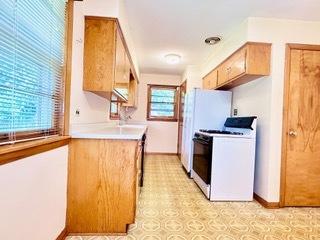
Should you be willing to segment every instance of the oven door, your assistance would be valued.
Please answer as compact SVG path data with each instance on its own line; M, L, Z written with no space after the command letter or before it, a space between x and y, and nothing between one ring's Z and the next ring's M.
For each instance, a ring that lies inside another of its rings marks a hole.
M211 181L211 176L212 156L212 146L213 142L211 137L209 141L207 141L200 139L194 138L193 141L194 141L193 162L193 171L197 173L198 175L203 181L204 182L209 185Z

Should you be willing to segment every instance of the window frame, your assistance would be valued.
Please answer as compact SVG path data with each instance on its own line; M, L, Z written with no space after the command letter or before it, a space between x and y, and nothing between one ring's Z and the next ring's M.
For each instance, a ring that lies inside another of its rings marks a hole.
M109 116L110 120L120 120L120 112L121 102L120 102L117 100L112 100L111 98L110 103L109 112ZM117 104L117 112L116 114L112 113L111 108L112 110L112 105L113 103Z
M147 114L146 119L149 121L158 121L173 122L177 122L178 120L178 86L174 85L162 85L148 84L147 87ZM151 116L151 93L152 89L160 89L171 90L175 90L174 93L175 94L174 99L174 116L172 117L165 117Z
M72 40L73 18L73 0L69 0L65 2L65 17L64 28L63 51L64 49L63 58L64 64L62 67L62 74L60 94L52 97L52 99L57 99L59 102L59 111L52 112L52 119L53 127L46 129L35 129L23 131L15 131L15 140L11 141L1 142L1 139L5 138L7 139L11 133L0 133L0 144L1 150L13 144L18 145L24 144L24 142L39 142L39 140L44 139L52 138L54 139L69 135L69 129L70 103L70 92L72 51Z

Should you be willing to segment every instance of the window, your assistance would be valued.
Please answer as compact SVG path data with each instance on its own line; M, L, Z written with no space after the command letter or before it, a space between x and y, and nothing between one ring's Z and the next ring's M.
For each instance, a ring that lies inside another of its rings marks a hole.
M0 144L17 141L42 137L50 135L60 135L62 128L64 86L63 88L64 60L65 9L66 5L65 0L0 0Z
M177 121L177 88L178 87L174 86L149 85L148 86L148 93L147 116L147 120L162 121Z
M115 120L120 119L120 112L119 114L120 108L120 102L119 102L117 97L114 95L112 95L110 105L110 119Z

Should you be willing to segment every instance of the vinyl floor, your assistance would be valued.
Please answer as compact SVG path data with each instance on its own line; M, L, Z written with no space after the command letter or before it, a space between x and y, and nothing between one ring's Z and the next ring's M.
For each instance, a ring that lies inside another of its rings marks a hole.
M68 237L67 240L102 240L111 239L122 240L126 239L133 240L228 240L320 240L320 208L298 208L266 209L256 202L211 202L207 200L193 181L187 177L182 168L179 159L175 156L153 155L146 156L145 173L145 184L141 191L136 218L136 223L130 226L128 235L124 237L98 236L84 237L78 236Z

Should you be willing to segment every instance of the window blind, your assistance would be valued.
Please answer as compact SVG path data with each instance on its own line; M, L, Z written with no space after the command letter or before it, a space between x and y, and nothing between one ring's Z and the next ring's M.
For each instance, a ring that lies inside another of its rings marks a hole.
M60 134L62 127L63 101L64 92L63 81L64 51L65 17L65 9L66 5L65 0L0 0L0 144Z
M148 96L149 94L148 111L148 118L158 119L163 120L167 119L170 120L170 119L175 120L176 118L177 103L176 99L177 87L173 86L167 86L149 85L149 90Z

